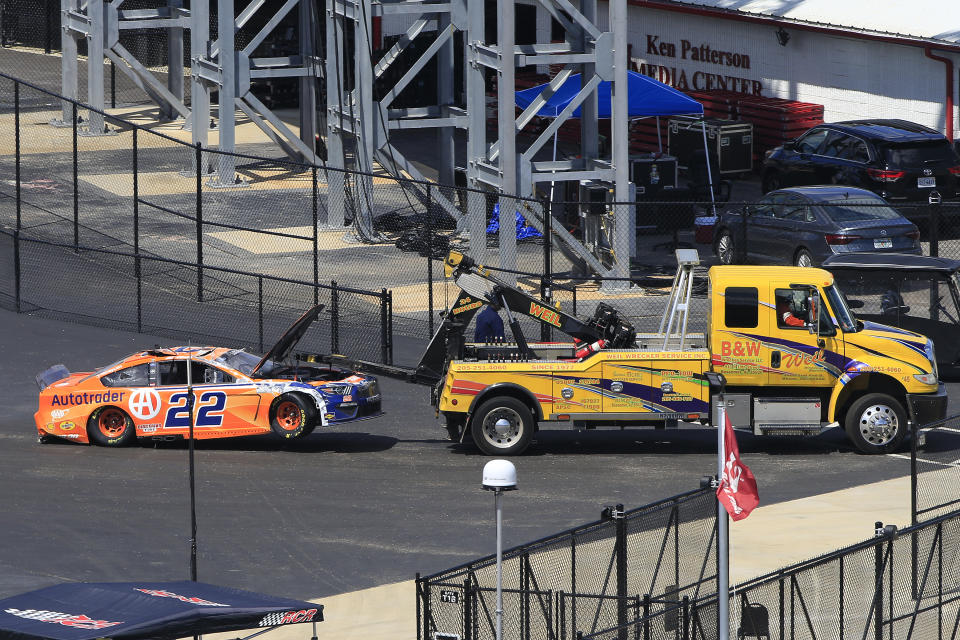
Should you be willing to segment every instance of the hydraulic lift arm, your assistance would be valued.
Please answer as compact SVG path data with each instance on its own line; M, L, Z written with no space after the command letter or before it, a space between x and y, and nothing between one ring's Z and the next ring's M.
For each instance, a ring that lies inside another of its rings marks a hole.
M537 357L528 346L516 316L521 314L545 323L578 340L589 343L604 339L609 347L619 348L632 345L635 339L634 327L619 316L618 312L608 305L600 302L593 317L585 322L495 277L486 269L467 256L457 251L451 251L444 261L445 275L454 279L461 291L451 308L446 311L442 322L424 353L412 377L414 381L426 384L434 384L442 378L448 359L462 358L465 344L464 332L473 317L482 306L492 301L498 302L506 312L516 345L512 351L522 358L528 359Z

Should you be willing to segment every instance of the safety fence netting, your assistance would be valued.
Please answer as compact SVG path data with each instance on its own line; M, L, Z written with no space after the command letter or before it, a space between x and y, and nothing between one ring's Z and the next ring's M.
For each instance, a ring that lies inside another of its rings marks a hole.
M960 463L957 453L960 448L960 415L954 415L925 425L912 425L911 443L911 510L913 523L921 522L960 509ZM956 568L960 572L960 563Z
M874 538L744 583L731 590L729 601L729 638L834 640L839 639L880 640L898 638L926 640L956 638L960 622L960 512L954 512L899 531L893 526L878 526ZM719 637L717 594L701 598L684 598L680 603L656 604L651 613L593 634L585 634L580 640L713 640Z
M631 620L662 605L717 592L717 568L716 501L713 490L706 487L626 512L621 505L606 508L601 520L503 552L503 637L526 639L573 638ZM472 639L495 638L496 586L496 558L491 556L430 576L417 578L418 639L426 640L438 637Z
M276 277L106 249L32 238L24 231L19 233L2 230L4 288L0 294L1 306L17 311L177 339L197 344L222 344L240 347L261 353L270 348L290 325L307 310L317 304L325 305L318 319L297 346L298 353L329 354L349 349L358 358L390 363L389 294L367 292L346 287Z

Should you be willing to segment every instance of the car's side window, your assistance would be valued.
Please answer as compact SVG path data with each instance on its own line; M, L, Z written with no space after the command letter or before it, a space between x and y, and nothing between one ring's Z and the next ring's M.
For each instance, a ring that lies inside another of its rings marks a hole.
M235 381L233 377L219 369L199 361L192 361L190 383L195 384L214 384L231 383ZM182 386L188 384L187 373L187 360L168 360L159 363L160 385L175 385Z
M801 222L812 222L816 219L808 203L802 198L795 194L790 194L784 200L781 210L781 216L783 219Z
M193 382L196 384L216 384L231 383L235 382L235 378L219 369L215 367L202 363L194 362L193 367Z
M101 383L105 386L110 387L139 387L150 386L149 368L149 364L146 363L125 368L105 375L100 378Z
M773 217L772 202L772 197L768 196L763 198L755 204L748 207L748 211L752 216L765 217Z
M827 138L820 152L820 155L831 157L842 157L843 150L845 149L851 140L851 137L839 132L831 132Z
M831 131L824 129L816 129L809 132L798 141L796 145L796 150L800 153L807 153L809 154L816 153L827 136Z
M855 162L864 163L868 162L870 157L868 149L864 141L854 137L849 137L849 141L841 151L839 158L850 160Z

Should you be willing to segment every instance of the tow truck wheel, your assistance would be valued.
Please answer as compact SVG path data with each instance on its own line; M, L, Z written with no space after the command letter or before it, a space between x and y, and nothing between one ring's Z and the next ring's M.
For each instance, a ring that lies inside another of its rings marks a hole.
M905 438L907 426L907 415L901 404L894 398L886 394L876 393L863 396L852 404L847 412L845 420L845 429L848 436L860 451L869 454L882 454L896 450Z
M486 455L519 455L529 446L534 430L534 420L530 410L524 403L514 397L502 396L489 399L481 404L471 419L471 431L474 442Z
M270 411L270 425L272 430L283 439L293 439L306 436L313 430L314 412L311 406L300 395L290 393L281 396L275 401Z

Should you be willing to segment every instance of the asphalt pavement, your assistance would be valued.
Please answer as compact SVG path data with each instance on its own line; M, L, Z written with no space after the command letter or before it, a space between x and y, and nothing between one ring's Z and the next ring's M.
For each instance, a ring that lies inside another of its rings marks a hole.
M411 579L416 572L432 573L489 553L493 501L480 488L481 469L488 459L471 447L449 443L429 406L427 388L383 379L386 416L318 431L302 442L284 444L269 436L197 443L198 571L202 581L292 597L315 598ZM33 375L60 361L73 370L88 370L147 346L172 343L166 339L0 311L0 347L6 366L0 368L0 382L5 390L5 409L0 416L0 506L6 543L0 549L0 597L67 580L105 581L182 579L189 576L189 511L187 447L182 443L111 449L67 443L37 444L33 417L38 397ZM541 431L530 454L516 459L521 490L509 496L506 545L517 545L597 518L603 505L619 503L635 507L696 487L700 477L715 471L715 431L690 427L672 431ZM739 436L741 452L757 477L764 506L910 474L909 461L901 456L865 456L855 452L838 429L812 439ZM940 445L940 455L952 461L960 446L960 438ZM950 386L956 408L960 386Z

